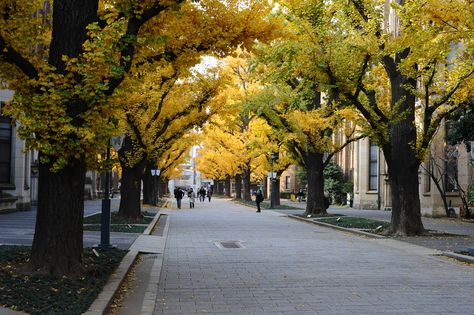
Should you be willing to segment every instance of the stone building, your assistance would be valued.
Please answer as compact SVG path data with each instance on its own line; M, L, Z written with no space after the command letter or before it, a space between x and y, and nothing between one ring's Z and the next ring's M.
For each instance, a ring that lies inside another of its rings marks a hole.
M17 127L12 122L10 118L2 115L2 105L13 96L13 92L9 90L0 90L0 211L25 210L30 210L32 204L37 200L38 164L37 155L35 152L25 151L25 142L19 138L16 131Z

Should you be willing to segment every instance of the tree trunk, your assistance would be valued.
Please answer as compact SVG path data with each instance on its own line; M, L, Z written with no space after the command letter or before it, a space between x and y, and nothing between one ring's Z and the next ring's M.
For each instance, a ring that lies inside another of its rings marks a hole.
M324 186L323 163L323 154L317 153L306 152L304 155L304 161L307 173L308 184L307 195L307 205L305 215L313 214L322 215L326 215L327 212L324 206Z
M225 181L226 197L231 197L231 180L229 176Z
M153 194L153 183L154 185L153 178L151 172L153 168L152 164L148 162L146 164L146 168L142 178L143 182L143 204L151 205L152 204Z
M236 176L235 174L235 199L241 200L242 198L242 176L241 174L237 174Z
M281 175L283 174L284 170L281 170L277 172L276 186L275 195L274 205L277 206L281 205L281 202L280 197L281 199L280 193Z
M266 176L264 176L262 181L263 183L263 190L262 192L264 199L268 199L269 198L268 185L268 177Z
M39 163L38 206L36 224L31 256L30 265L34 271L57 276L68 274L78 274L82 272L83 234L84 192L86 166L83 160L74 160L58 172L50 172L51 165Z
M122 182L120 190L121 192L121 197L118 215L124 217L135 220L141 217L141 207L140 203L141 185L141 181L146 165L146 158L144 157L138 161L129 161L127 157L130 155L131 150L133 150L133 143L130 137L126 136L124 140L122 148L119 151L119 158L122 169Z
M270 181L271 188L270 189L270 199L272 199L272 203L274 207L280 205L280 181L279 177L277 175L277 178L271 178Z
M250 193L250 183L251 185L250 176L250 165L247 165L243 171L242 173L243 191L243 197L244 201L252 201Z
M84 188L86 167L84 156L79 159L70 161L62 170L55 172L50 171L51 164L40 164L39 169L38 205L36 225L29 267L53 275L71 275L82 272L83 234ZM86 0L84 1L54 1L54 7L52 24L53 28L48 61L59 73L66 73L63 56L76 57L82 52L82 46L86 39L88 25L97 19L98 0ZM74 100L66 105L68 114L75 126L80 126L82 122L82 115L87 108L86 104L78 100Z
M419 192L418 171L420 163L413 146L417 144L417 133L415 125L415 102L416 98L410 90L416 90L416 80L408 78L400 74L398 68L388 65L386 68L390 77L392 93L391 106L397 109L399 116L391 125L390 130L390 143L382 146L383 151L387 161L389 178L392 194L392 210L391 227L388 233L396 235L420 235L424 233L424 229L421 218L421 214ZM398 55L397 64L399 64L402 56Z

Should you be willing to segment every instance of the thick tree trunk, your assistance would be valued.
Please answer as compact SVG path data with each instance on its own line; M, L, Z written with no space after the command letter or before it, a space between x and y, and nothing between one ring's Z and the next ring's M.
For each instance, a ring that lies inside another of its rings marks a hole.
M151 171L153 167L149 162L147 163L146 164L146 168L142 178L143 182L143 204L151 205L152 204L153 192L153 183L154 185L153 178L151 172Z
M38 205L36 225L30 262L30 268L54 275L68 275L77 274L82 271L83 235L84 188L86 167L84 157L77 160L71 160L61 171L51 173L50 164L40 164L39 169ZM86 38L88 25L97 19L98 0L86 0L84 1L55 1L54 5L52 27L53 25L52 37L49 49L49 64L55 68L58 73L65 73L64 56L77 57L82 51L82 46ZM76 99L67 104L67 113L75 126L80 126L82 122L82 114L87 108L87 104Z
M400 116L391 126L390 131L390 143L381 147L387 159L389 178L392 194L392 210L391 227L389 233L397 235L419 235L424 233L424 229L421 218L421 214L419 193L418 172L420 163L413 147L417 142L417 133L415 125L415 97L410 90L416 90L416 80L405 77L400 74L398 68L390 67L390 64L386 68L390 75L392 94L391 106L396 109ZM396 58L402 58L399 54Z
M141 187L141 182L146 165L146 158L143 157L140 161L129 161L127 157L133 148L133 143L130 137L126 136L124 140L122 148L119 151L119 158L122 169L122 178L120 191L121 193L121 197L118 215L124 217L135 220L141 217L141 207L140 203Z
M235 174L235 199L239 199L238 200L242 199L242 178L241 174L237 174L236 176Z
M417 168L410 168L403 165L399 165L393 168L393 172L389 173L391 189L392 189L392 207L391 228L389 231L390 234L401 235L421 235L425 231L421 220L421 215L420 211L413 211L413 209L420 209L420 202L418 190L419 188Z
M274 207L280 205L280 183L280 179L277 175L277 178L271 179L270 180L270 186L271 184L270 193L270 198L268 199L273 199L272 202L272 203Z
M231 180L229 176L225 181L226 197L231 197Z
M305 215L313 214L322 215L328 214L324 206L324 186L323 163L323 154L317 153L306 152L304 156L304 161L307 173L308 184L307 195L307 205Z
M262 181L263 183L263 190L262 192L264 199L268 199L269 198L268 183L268 177L266 176L264 176Z
M36 224L30 263L31 270L58 276L68 274L77 274L82 273L83 236L84 190L86 166L83 160L73 160L58 172L50 172L51 165L39 163L38 206Z
M243 191L243 197L244 201L252 201L250 191L250 183L251 185L250 176L250 165L247 165L243 171L242 173Z
M283 174L284 170L281 170L277 172L277 175L275 191L276 192L275 195L274 205L277 206L281 205L281 202L280 197L281 199L280 193L281 175Z

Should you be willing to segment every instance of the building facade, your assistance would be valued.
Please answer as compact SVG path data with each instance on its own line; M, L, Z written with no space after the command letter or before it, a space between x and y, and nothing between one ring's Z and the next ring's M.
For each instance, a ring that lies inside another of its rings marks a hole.
M2 110L3 104L13 96L13 92L9 90L0 90L0 211L23 210L30 210L32 205L37 199L38 167L38 157L36 153L31 151L25 151L25 142L19 138L16 132L17 128L9 117L2 115Z

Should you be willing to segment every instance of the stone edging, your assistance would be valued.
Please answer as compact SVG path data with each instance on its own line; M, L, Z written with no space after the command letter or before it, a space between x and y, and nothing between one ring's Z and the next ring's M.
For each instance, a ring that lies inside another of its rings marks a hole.
M441 255L458 260L462 262L469 263L474 263L474 257L465 255L458 254L453 252L442 252L442 254Z
M102 315L107 313L114 298L137 258L139 253L138 251L129 251L122 260L120 264L110 277L101 292L96 299L85 313L82 314L89 315ZM146 230L142 234L149 235L159 219L160 215L159 211L155 216L153 220L148 226ZM153 269L155 269L156 261L155 262ZM160 272L161 270L161 264L160 266Z
M288 215L290 218L299 220L318 225L326 227L356 234L367 237L379 239L380 238L386 238L383 236L379 235L362 231L355 229L346 228L326 223L317 221L318 220L313 220L293 215Z

